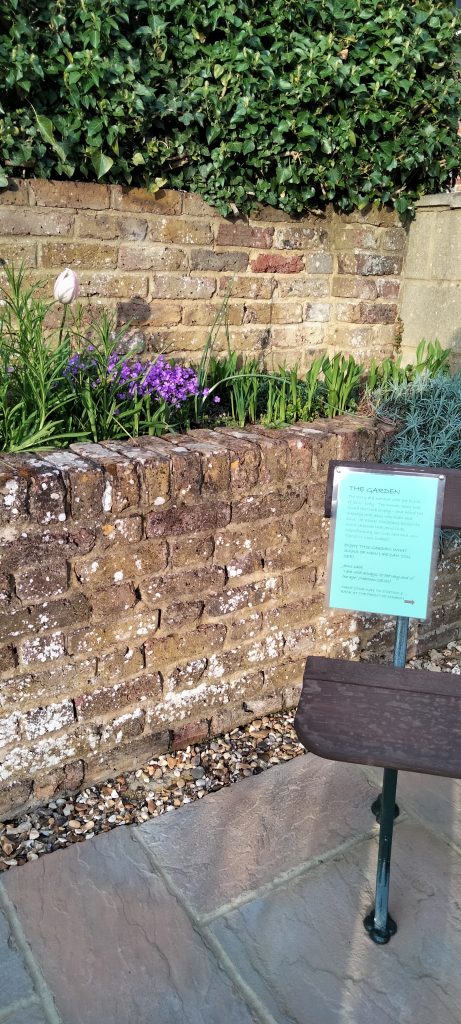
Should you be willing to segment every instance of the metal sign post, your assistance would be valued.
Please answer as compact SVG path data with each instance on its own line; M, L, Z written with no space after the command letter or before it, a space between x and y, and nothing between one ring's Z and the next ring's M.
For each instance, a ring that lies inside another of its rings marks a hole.
M388 912L390 872L394 820L398 813L395 802L398 772L394 769L384 768L382 794L372 806L372 810L377 816L380 826L376 882L375 907L364 919L364 926L373 941L377 944L386 944L397 931L397 925ZM409 617L397 617L393 663L395 668L405 668L407 650L409 623Z

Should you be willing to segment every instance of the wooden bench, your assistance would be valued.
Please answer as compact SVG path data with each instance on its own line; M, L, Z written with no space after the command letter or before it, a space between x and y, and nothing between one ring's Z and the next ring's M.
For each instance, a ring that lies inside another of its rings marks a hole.
M458 675L411 669L367 662L351 662L321 657L309 657L305 668L302 691L295 718L295 731L306 749L328 759L384 767L383 795L372 805L381 824L375 906L363 923L375 942L385 944L397 928L388 911L388 895L393 823L396 812L395 797L398 769L457 778L461 778L461 681ZM384 472L390 468L443 474L446 480L442 516L442 527L461 528L461 471L429 467L383 466L352 462L332 461L329 466L325 500L325 516L331 517L333 478L335 467L346 467ZM406 634L400 640L400 649L406 652ZM408 620L400 620L400 625L408 626ZM396 648L399 642L397 631Z

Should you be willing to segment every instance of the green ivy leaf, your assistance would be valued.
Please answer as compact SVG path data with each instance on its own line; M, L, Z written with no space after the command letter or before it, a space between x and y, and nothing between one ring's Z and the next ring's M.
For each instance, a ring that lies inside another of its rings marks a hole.
M107 174L112 167L114 162L112 158L104 154L99 150L92 154L91 161L95 170L98 180L106 174Z

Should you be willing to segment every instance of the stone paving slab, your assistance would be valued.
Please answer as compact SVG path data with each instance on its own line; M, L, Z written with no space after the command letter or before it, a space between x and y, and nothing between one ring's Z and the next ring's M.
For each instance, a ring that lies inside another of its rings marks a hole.
M0 1011L0 1024L49 1024L39 1003L38 1002L27 1006L18 1006L10 1012L5 1012L2 1016L2 1011Z
M35 997L35 992L32 980L28 972L22 953L18 948L11 932L10 925L4 913L0 911L0 1022L3 1024L1 1014L6 1008L20 1000L29 1000Z
M122 826L112 832L53 854L8 873L3 884L15 908L39 966L54 997L59 1016L65 1024L215 1024L221 1020L224 1006L226 1024L254 1024L254 1018L237 990L193 928L183 909L169 893L130 830ZM19 1017L18 1024L26 1024L27 1017Z
M308 754L213 794L181 809L181 814L170 813L139 827L143 838L186 900L201 915L206 915L245 893L271 882L276 876L292 870L360 835L370 834L376 825L369 806L376 795L376 786L368 781L357 766L337 764Z
M424 1024L459 1024L461 1013L461 909L461 858L422 827L402 823L396 830L390 908L398 923L398 931L387 947L376 947L365 933L361 920L372 904L376 863L376 840L369 840L260 899L253 900L213 922L210 929L278 1024Z

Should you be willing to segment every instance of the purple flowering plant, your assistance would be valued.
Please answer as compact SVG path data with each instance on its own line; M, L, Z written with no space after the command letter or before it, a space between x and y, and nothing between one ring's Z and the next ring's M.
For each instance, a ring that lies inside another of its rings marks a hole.
M123 331L117 333L109 316L104 312L89 337L81 338L79 346L69 356L64 372L67 385L72 393L72 418L78 429L94 440L150 434L158 435L170 429L186 429L194 417L197 400L204 402L208 389L200 387L196 370L167 360L163 353L148 362L141 361L138 351L126 352L126 337Z

